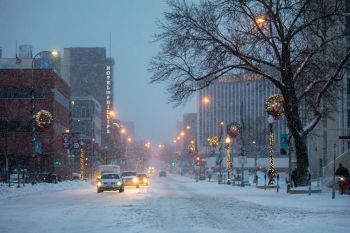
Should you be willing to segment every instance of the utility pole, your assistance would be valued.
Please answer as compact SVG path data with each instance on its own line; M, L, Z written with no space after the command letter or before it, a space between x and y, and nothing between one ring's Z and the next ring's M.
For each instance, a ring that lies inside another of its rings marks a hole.
M242 177L241 182L241 187L242 187L246 186L244 184L244 167L245 159L244 161L245 149L245 130L243 118L243 116L241 113L241 131L242 129L241 137L242 141L241 152L241 174L242 172L241 177Z
M332 194L332 199L335 199L335 170L336 164L335 166L336 160L336 144L333 145L334 150L333 161L333 179Z

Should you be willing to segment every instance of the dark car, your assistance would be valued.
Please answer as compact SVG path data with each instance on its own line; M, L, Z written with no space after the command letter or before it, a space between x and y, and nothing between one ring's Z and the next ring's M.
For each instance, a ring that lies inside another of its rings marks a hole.
M149 177L145 174L137 174L137 175L139 182L140 185L149 185Z
M160 171L159 176L162 177L166 177L166 172L164 171Z
M37 181L40 182L53 183L57 184L58 182L58 176L56 174L49 172L51 173L39 173L37 176Z

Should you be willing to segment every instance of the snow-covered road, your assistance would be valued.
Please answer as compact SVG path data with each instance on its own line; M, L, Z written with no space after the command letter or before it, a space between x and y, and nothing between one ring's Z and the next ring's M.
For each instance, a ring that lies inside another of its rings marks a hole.
M335 200L327 199L323 196L291 195L276 192L272 190L258 190L252 187L242 188L206 182L195 183L192 179L175 175L171 175L165 178L154 177L150 188L127 188L124 193L112 192L96 193L95 187L87 184L83 185L79 188L72 188L47 192L32 192L27 195L17 195L0 199L0 233L55 233L72 232L76 233L145 232L155 233L159 232L184 233L198 232L205 233L237 232L241 233L268 232L287 233L291 232L344 233L350 229L350 196L339 197Z

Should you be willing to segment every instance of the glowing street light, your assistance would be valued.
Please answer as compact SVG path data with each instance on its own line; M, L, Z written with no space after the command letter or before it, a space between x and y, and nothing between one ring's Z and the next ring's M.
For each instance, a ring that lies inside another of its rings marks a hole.
M130 137L128 137L127 140L128 143L131 143L132 142L132 138Z
M183 131L180 133L181 137L184 137L185 135L185 133Z
M255 21L259 28L265 27L264 26L266 22L266 20L265 16L260 16L256 17Z
M115 114L116 113L112 110L108 112L109 116L113 118L114 118Z
M205 105L208 105L210 101L208 97L204 97L202 101Z

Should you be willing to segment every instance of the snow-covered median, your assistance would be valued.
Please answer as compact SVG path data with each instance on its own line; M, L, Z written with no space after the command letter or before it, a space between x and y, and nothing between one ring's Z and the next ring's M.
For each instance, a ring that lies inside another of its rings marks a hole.
M1 183L0 186L0 200L11 198L15 197L26 196L30 194L35 194L53 192L78 189L91 188L92 186L89 182L79 181L65 181L63 182L59 182L58 184L44 183L38 183L34 185L29 184L25 184L25 187L21 184L20 188L17 188L17 184L12 184L11 187L8 187L8 184Z

